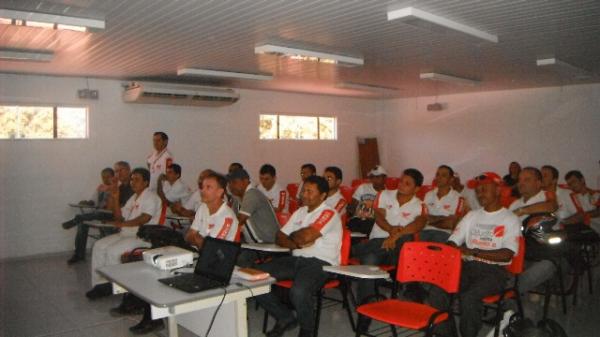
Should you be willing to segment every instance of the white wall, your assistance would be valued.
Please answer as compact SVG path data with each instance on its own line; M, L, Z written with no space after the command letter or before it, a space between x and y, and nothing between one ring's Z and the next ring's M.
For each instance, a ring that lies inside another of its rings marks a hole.
M596 188L600 153L600 84L504 91L442 96L437 98L438 102L447 104L447 109L438 112L427 111L426 105L435 102L436 97L426 97L385 101L378 104L378 111L382 112L385 123L380 125L379 138L383 140L383 162L396 174L406 167L416 167L424 173L426 181L430 182L439 164L448 164L464 177L472 177L484 171L491 170L503 175L507 173L509 162L515 160L523 166L529 165L538 166L549 164L556 166L561 172L561 182L567 170L580 169L587 178L588 186Z
M314 95L306 95L242 90L240 102L226 108L197 108L151 105L124 104L121 100L121 81L89 79L89 87L100 91L99 101L80 100L76 98L76 90L87 86L84 78L70 78L0 74L0 103L51 103L85 105L89 106L90 139L83 140L0 140L0 258L13 257L71 250L73 245L74 230L65 231L59 225L74 214L66 203L89 198L99 179L99 171L119 160L127 160L134 166L142 166L151 148L152 132L161 129L170 135L170 147L184 171L183 178L189 184L194 184L199 170L209 168L224 171L232 160L242 162L254 178L263 163L270 162L277 168L280 181L286 183L299 180L299 166L306 161L315 163L320 173L326 165L338 165L344 170L348 184L357 174L357 152L356 137L373 137L376 132L376 124L373 120L377 101ZM338 117L338 140L309 142L297 141L258 141L258 114L270 112L280 113L333 115Z

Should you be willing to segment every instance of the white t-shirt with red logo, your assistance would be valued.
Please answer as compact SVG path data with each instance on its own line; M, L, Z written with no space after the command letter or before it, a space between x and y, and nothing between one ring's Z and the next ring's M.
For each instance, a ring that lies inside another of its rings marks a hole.
M259 184L255 187L264 194L270 202L274 209L281 208L279 209L284 210L287 208L288 198L288 193L286 189L282 187L277 183L275 183L270 190L266 190L266 188L261 184Z
M488 212L483 209L474 210L470 212L460 221L448 240L453 242L458 246L465 244L467 248L485 250L496 250L506 248L517 254L519 246L518 242L521 235L521 223L518 217L512 211L502 208L494 212ZM480 259L470 256L465 256L465 260L479 260L491 264L506 265L511 262L494 262Z
M150 173L150 183L149 188L154 192L157 188L157 184L159 176L166 173L166 168L173 163L173 157L171 153L166 148L159 152L155 150L146 159Z
M560 220L565 219L576 213L577 213L577 209L571 198L571 191L565 188L557 187L555 193L558 207L555 213Z
M324 200L325 204L333 208L337 211L341 218L346 212L347 201L346 200L341 193L342 192L338 189L333 195L329 196Z
M427 207L429 215L438 216L446 216L455 215L460 216L464 210L464 199L461 194L453 189L450 190L447 194L440 198L437 197L438 189L437 187L427 193L424 198L424 202ZM451 233L451 229L443 229L428 225L423 230L436 230Z
M423 202L415 195L407 202L401 205L399 203L397 199L397 190L385 190L380 192L379 192L374 206L375 208L384 209L386 221L392 226L397 226L404 227L413 222L420 215L427 216L427 209ZM389 237L389 233L384 230L375 223L369 235L369 239L381 238L385 238Z
M162 185L163 192L167 200L172 203L177 202L184 203L189 198L192 193L191 189L183 183L181 179L178 179L172 184L165 180Z
M319 231L322 236L317 239L311 246L292 250L293 256L310 257L314 257L333 265L339 265L341 257L340 255L343 227L339 215L335 210L324 203L322 203L310 213L305 205L293 213L286 225L280 229L284 234L289 235L296 231L310 226Z
M234 241L236 238L238 230L238 221L236 216L232 209L224 202L217 211L211 215L206 204L202 204L196 213L194 220L190 228L195 230L204 237L210 236L211 237L230 241Z
M152 217L148 224L159 224L161 212L161 200L155 193L149 190L149 188L145 188L141 194L133 194L121 209L121 214L124 220L126 221L134 219L143 214L149 215ZM122 235L131 236L135 236L138 230L138 227L122 227L120 234Z

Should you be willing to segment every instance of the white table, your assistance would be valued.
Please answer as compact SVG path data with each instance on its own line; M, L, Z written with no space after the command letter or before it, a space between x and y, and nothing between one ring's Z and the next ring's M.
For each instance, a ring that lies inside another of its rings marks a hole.
M390 277L389 272L382 270L377 266L373 265L348 265L344 266L323 266L323 270L327 272L355 278L368 279L387 279Z
M245 249L255 250L264 252L281 253L290 252L290 248L283 247L273 243L245 243L240 246Z
M354 238L366 238L367 236L367 234L359 232L351 232L351 237Z
M149 303L151 307L151 314L153 319L168 318L168 332L170 337L178 337L178 323L199 336L205 336L207 328L217 306L223 299L223 304L217 315L210 334L213 337L230 337L234 336L247 337L248 333L247 322L246 298L269 293L271 284L275 282L273 278L257 281L247 281L233 278L227 288L227 295L223 298L224 290L219 288L192 294L175 289L158 282L158 279L172 276L170 272L157 269L143 262L130 263L103 267L97 271L113 284L113 294L129 292Z

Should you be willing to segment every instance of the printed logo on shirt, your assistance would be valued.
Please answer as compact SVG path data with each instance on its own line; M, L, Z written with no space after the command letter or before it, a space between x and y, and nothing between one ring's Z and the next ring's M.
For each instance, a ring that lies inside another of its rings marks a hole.
M495 249L501 245L501 239L504 235L504 225L498 226L494 224L477 224L469 229L470 244L475 247L479 248L488 249Z
M227 236L230 230L233 223L233 219L230 217L226 217L228 218L225 218L223 226L220 232L218 233L217 238L220 239L225 239Z
M409 212L402 212L402 216L405 218L407 218L412 214Z
M213 224L209 224L208 227L209 231L213 229L215 225Z
M494 236L500 238L504 236L505 232L505 227L504 225L500 225L495 228L494 228L493 232Z
M318 219L310 226L319 231L325 226L334 215L334 212L331 210L325 210L319 215Z
M443 209L448 210L451 208L451 205L446 204L448 205L443 205Z

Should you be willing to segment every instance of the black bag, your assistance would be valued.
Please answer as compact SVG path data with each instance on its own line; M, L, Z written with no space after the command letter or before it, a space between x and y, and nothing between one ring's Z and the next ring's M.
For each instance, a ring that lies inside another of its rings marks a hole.
M509 324L503 331L503 336L506 337L568 337L564 330L556 321L549 319L539 321L536 326L529 318L522 318L519 314L514 314L510 319Z
M169 227L161 225L143 225L138 229L137 236L143 240L151 243L151 248L156 248L168 246L174 246L193 251L195 250L192 246L187 243L181 233Z

